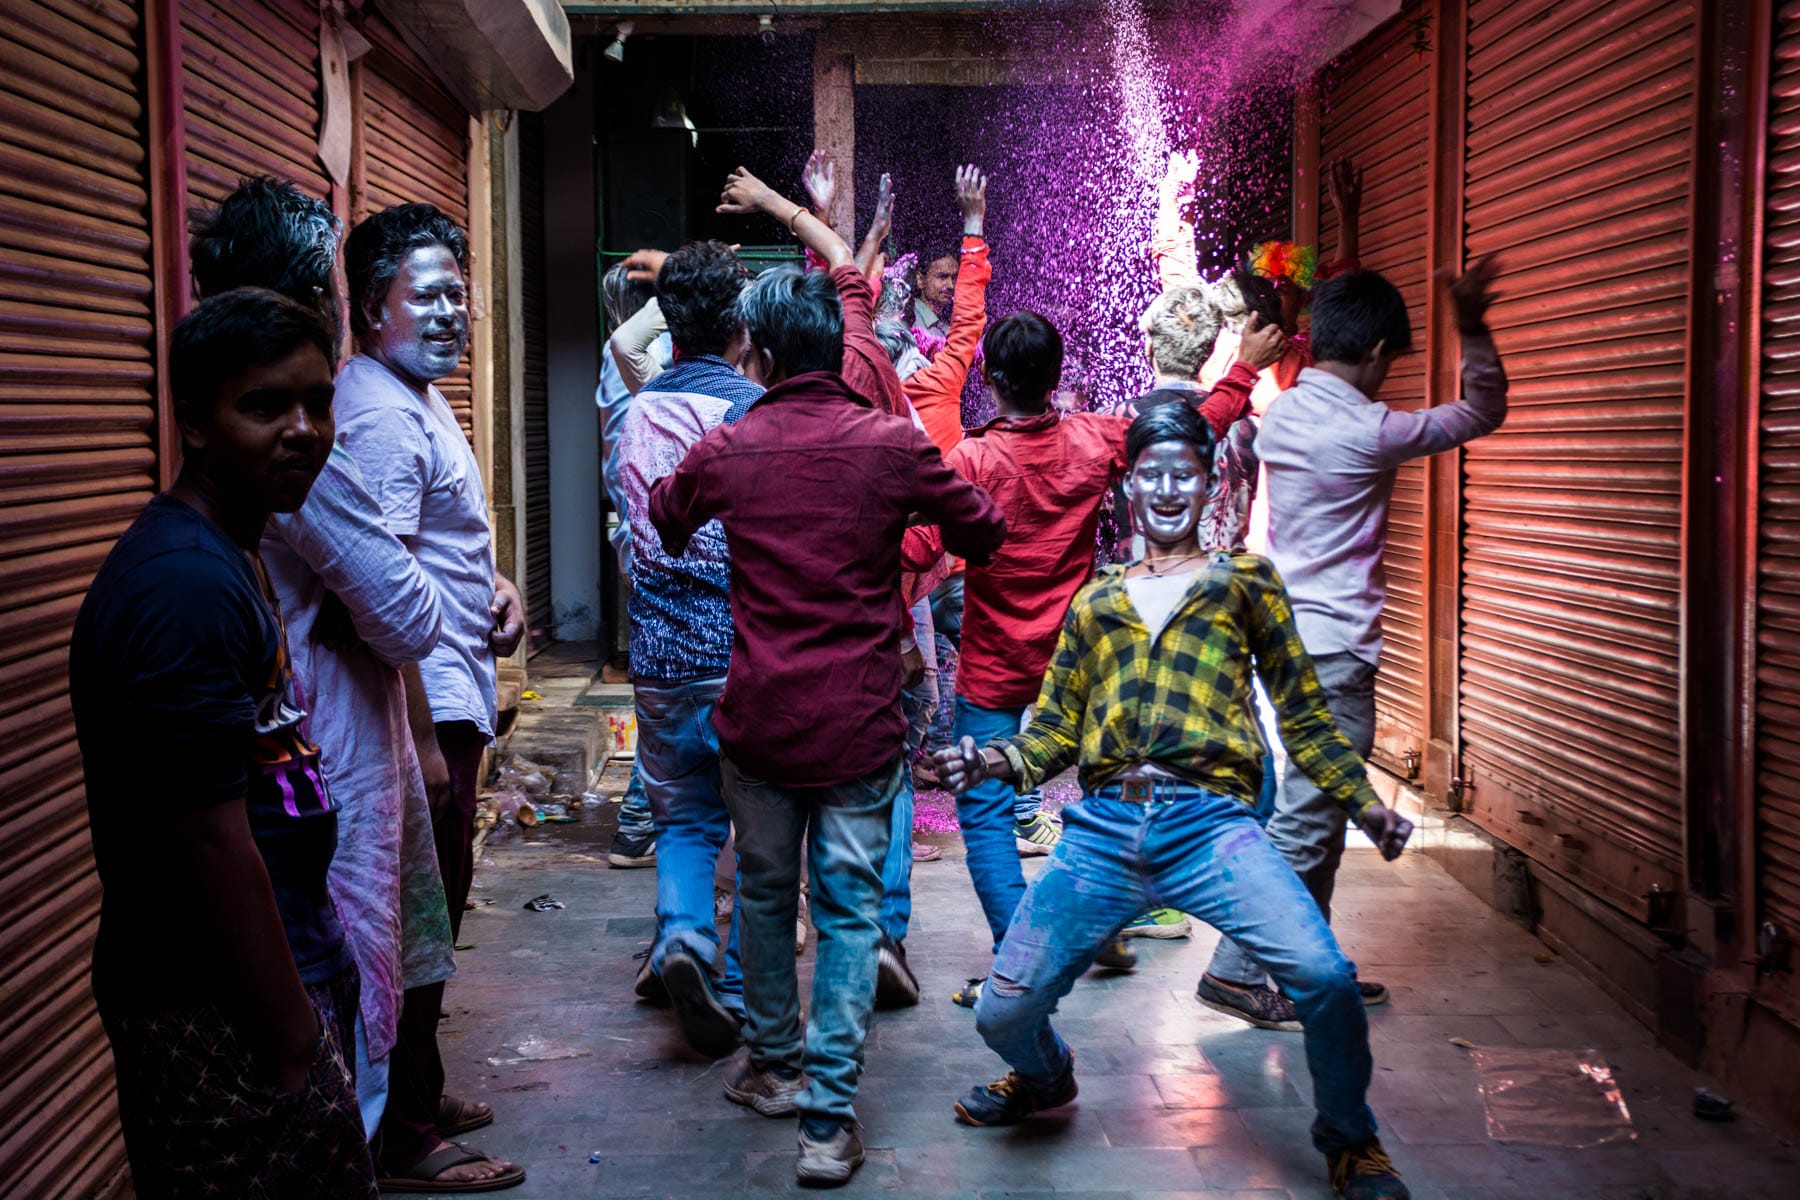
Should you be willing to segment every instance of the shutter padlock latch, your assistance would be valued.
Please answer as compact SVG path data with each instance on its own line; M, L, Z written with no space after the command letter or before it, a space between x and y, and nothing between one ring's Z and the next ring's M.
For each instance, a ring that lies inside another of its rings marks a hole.
M1646 924L1653 929L1669 929L1674 923L1677 893L1659 883L1653 883L1643 897L1646 904Z
M1410 781L1416 781L1419 777L1422 761L1420 750L1410 747L1404 752L1403 761L1406 777Z
M1578 854L1585 852L1587 848L1587 843L1579 837L1567 832L1560 832L1555 835L1555 840L1567 853Z
M1465 799L1468 788L1467 781L1460 775L1451 777L1448 783L1447 798L1448 805L1451 811L1458 812L1466 811Z

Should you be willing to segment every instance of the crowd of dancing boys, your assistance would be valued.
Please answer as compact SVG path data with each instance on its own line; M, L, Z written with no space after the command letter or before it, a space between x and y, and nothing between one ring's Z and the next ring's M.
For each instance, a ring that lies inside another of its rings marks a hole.
M1330 182L1346 234L1340 261L1316 272L1301 247L1260 246L1249 269L1203 281L1188 214L1198 162L1178 154L1162 186L1152 254L1163 288L1140 321L1156 387L1114 412L1095 412L1065 380L1057 325L1029 310L987 324L986 178L972 166L956 172L961 248L888 271L889 180L858 252L828 226L834 171L815 153L797 204L741 168L728 177L718 211L773 217L804 245L809 263L752 273L718 241L634 254L604 280L614 332L600 386L605 486L620 517L614 542L627 577L639 754L612 862L656 867L657 935L635 984L703 1055L726 1056L725 1097L769 1117L798 1117L798 1181L843 1184L864 1159L853 1103L874 1008L920 1002L906 950L912 864L938 851L912 842L914 775L955 792L970 876L995 944L992 971L955 992L1008 1072L955 1102L956 1119L977 1127L1015 1123L1075 1099L1074 1055L1048 1017L1091 964L1131 967L1128 933L1158 934L1194 915L1226 935L1198 987L1200 1002L1259 1026L1302 1031L1318 1109L1312 1133L1336 1193L1351 1200L1406 1197L1365 1100L1371 1069L1365 1005L1387 998L1344 957L1327 922L1348 820L1393 859L1411 831L1368 784L1387 508L1397 466L1492 431L1505 416L1505 379L1485 325L1493 265L1445 281L1462 343L1462 398L1410 413L1374 400L1394 358L1414 350L1406 305L1392 283L1354 263L1359 174L1339 163ZM167 368L184 452L175 484L151 500L105 561L78 615L69 669L104 900L93 977L118 1076L121 1120L138 1195L356 1196L498 1190L523 1181L524 1168L454 1142L494 1113L447 1093L435 1029L469 887L480 764L495 727L495 668L524 634L519 592L495 571L480 470L437 381L454 371L469 339L466 234L431 205L403 204L369 216L344 239L328 207L280 181L252 179L194 222L192 273L201 302L173 330ZM794 952L808 897L818 949L804 1028ZM1074 765L1083 795L1054 819L1034 789ZM997 415L965 432L961 398L977 367ZM726 936L714 907L720 861L735 866ZM1102 517L1118 520L1118 541L1094 564ZM950 714L947 743L922 753L938 712ZM180 772L144 769L175 747ZM1047 856L1028 887L1020 854ZM355 352L339 363L345 307Z

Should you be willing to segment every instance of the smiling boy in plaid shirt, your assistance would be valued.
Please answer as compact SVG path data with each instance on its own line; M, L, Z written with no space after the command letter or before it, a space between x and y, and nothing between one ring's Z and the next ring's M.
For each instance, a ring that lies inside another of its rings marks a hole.
M1403 1200L1409 1194L1382 1148L1365 1098L1372 1068L1366 1019L1354 972L1309 893L1255 821L1262 752L1250 701L1253 667L1270 694L1293 766L1341 804L1390 859L1399 855L1412 826L1376 800L1359 757L1336 728L1274 567L1260 556L1203 552L1196 530L1209 487L1212 439L1203 419L1187 405L1150 408L1133 422L1127 436L1127 493L1148 547L1142 560L1106 569L1074 598L1030 726L978 750L971 737L937 755L939 775L954 793L986 779L1009 779L1019 788L1033 787L1078 761L1084 798L1064 810L1065 833L1015 912L975 1012L982 1037L1012 1068L1001 1081L972 1089L955 1107L959 1120L972 1125L1011 1124L1076 1098L1072 1052L1050 1026L1048 1016L1124 924L1145 909L1168 906L1199 917L1250 949L1292 998L1301 1017L1318 1113L1311 1132L1342 1200Z

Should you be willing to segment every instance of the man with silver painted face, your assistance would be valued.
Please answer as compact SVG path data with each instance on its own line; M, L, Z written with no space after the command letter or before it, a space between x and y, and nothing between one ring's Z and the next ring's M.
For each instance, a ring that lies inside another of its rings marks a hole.
M1293 765L1359 823L1389 860L1398 857L1412 828L1372 791L1362 760L1336 726L1276 569L1263 557L1207 550L1198 534L1209 487L1213 437L1203 417L1186 404L1160 404L1139 414L1126 433L1127 492L1147 549L1134 563L1106 568L1073 598L1030 725L979 748L972 736L937 754L939 775L954 794L992 778L1027 789L1078 763L1083 796L1064 810L1065 833L1017 906L975 1010L979 1032L1010 1067L1004 1079L971 1089L954 1107L960 1122L980 1126L1013 1124L1076 1099L1073 1054L1048 1022L1059 1001L1132 918L1159 903L1193 914L1249 947L1293 999L1303 1025L1318 1114L1311 1131L1338 1196L1351 1200L1405 1200L1408 1192L1382 1148L1366 1098L1372 1070L1366 1018L1354 971L1306 888L1255 819L1263 748L1247 698L1253 670L1269 691Z
M458 931L469 889L480 760L496 728L496 662L514 653L523 635L522 603L515 587L494 570L485 495L474 453L435 383L455 369L469 341L465 232L431 204L403 204L370 216L352 231L345 250L352 330L357 350L338 373L336 403L338 436L359 464L365 482L382 507L388 528L411 551L439 593L443 614L439 643L420 665L417 687L408 687L408 714L424 771L453 936ZM412 1187L461 1174L477 1156L443 1139L492 1120L492 1112L445 1097L435 1033L444 985L407 989L391 1061L389 1102L380 1127L380 1175ZM490 1188L520 1182L521 1173L483 1180Z

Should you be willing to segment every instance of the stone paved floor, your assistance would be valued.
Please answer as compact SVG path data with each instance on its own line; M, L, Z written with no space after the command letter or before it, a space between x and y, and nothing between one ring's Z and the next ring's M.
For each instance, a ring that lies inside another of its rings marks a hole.
M1386 866L1367 848L1350 853L1338 892L1338 927L1364 975L1392 986L1393 1004L1370 1012L1376 1069L1372 1099L1391 1152L1420 1200L1576 1197L1604 1200L1800 1198L1800 1154L1754 1119L1707 1125L1688 1114L1692 1088L1701 1081L1594 988L1416 853ZM1307 1137L1310 1089L1299 1036L1253 1030L1198 1006L1191 993L1216 937L1202 927L1190 941L1143 943L1135 974L1085 978L1064 1004L1058 1026L1079 1051L1080 1101L1066 1110L1015 1130L972 1130L954 1124L949 1105L961 1091L1000 1072L949 991L986 967L983 927L953 834L925 834L948 849L944 860L917 866L915 923L908 949L927 993L919 1008L877 1016L858 1102L869 1159L846 1192L922 1197L1208 1200L1330 1197ZM493 1103L499 1120L469 1141L529 1165L529 1181L509 1197L734 1197L793 1192L794 1127L735 1108L720 1096L721 1067L686 1053L668 1015L633 1001L634 953L650 944L655 873L607 869L604 844L611 823L548 826L490 850L476 877L481 907L469 914L443 1032L452 1088ZM1638 1134L1633 1143L1583 1151L1504 1145L1488 1139L1473 1064L1452 1035L1483 1045L1598 1048L1616 1070ZM523 901L548 891L567 904L564 910L525 912ZM803 996L813 956L802 959Z

